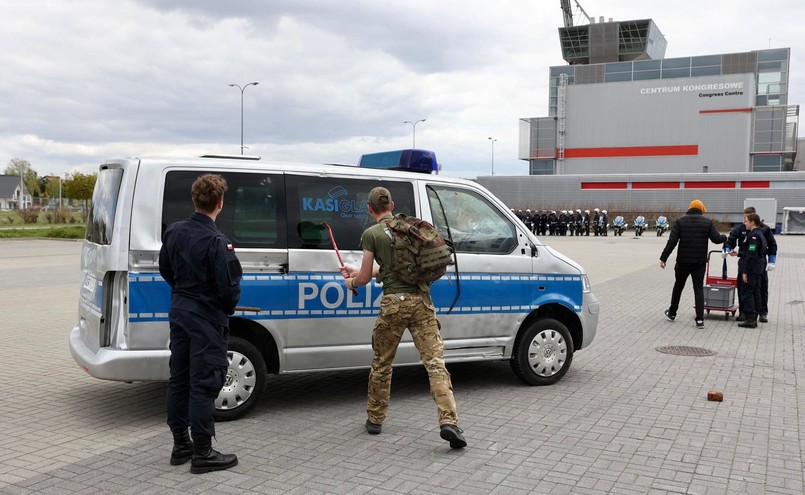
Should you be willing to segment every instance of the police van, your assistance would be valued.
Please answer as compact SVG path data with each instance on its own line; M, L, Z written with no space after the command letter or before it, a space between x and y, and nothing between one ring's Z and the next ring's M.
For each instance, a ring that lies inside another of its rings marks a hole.
M157 268L162 235L168 225L192 215L191 184L202 173L222 174L229 186L217 224L233 243L243 268L240 305L230 319L227 378L216 402L216 417L223 420L241 417L261 399L269 375L369 367L372 357L371 336L383 288L374 281L354 294L346 289L325 221L330 227L345 264L358 266L363 255L358 243L363 231L375 222L366 209L369 190L380 185L391 191L396 212L415 216L431 222L455 248L454 262L447 274L432 285L431 291L444 338L446 363L508 359L516 375L528 385L554 384L567 373L575 352L592 344L598 321L599 306L583 267L540 242L504 204L476 182L438 175L435 154L420 149L364 155L360 165L306 165L262 162L258 157L134 158L108 161L99 167L81 258L81 281L78 322L69 335L70 348L75 361L92 377L121 381L166 381L169 377L169 327L170 289ZM420 364L419 355L407 333L395 357L396 366Z

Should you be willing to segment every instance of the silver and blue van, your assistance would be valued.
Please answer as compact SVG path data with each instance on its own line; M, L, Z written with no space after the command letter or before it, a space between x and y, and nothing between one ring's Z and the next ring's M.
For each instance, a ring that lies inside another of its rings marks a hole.
M263 396L269 374L368 368L372 359L371 336L383 287L375 282L361 288L357 297L345 288L330 238L322 223L330 224L345 264L359 265L362 253L358 245L361 234L373 221L365 207L370 189L381 185L391 191L397 211L430 221L455 247L455 261L446 275L431 286L445 344L445 360L449 363L508 359L517 376L531 386L557 383L569 369L575 352L590 345L595 335L600 307L583 267L541 243L503 203L475 182L432 174L437 165L434 154L418 150L368 155L361 166L268 163L252 157L134 158L108 161L99 167L81 258L81 284L78 321L70 335L70 348L75 361L94 378L121 381L166 381L169 376L169 326L170 288L157 272L162 233L169 224L192 214L191 184L201 173L220 173L228 182L225 205L216 222L233 243L244 270L240 307L230 319L229 370L216 404L218 419L235 419L250 410ZM401 344L394 363L398 366L418 364L421 358L408 335Z

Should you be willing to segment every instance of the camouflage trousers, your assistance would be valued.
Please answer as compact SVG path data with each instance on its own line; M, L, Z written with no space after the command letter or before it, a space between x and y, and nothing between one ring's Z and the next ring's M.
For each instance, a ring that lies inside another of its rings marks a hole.
M434 308L428 295L400 293L384 295L381 300L380 312L373 333L372 343L374 354L369 377L367 410L369 421L381 425L385 419L389 404L392 374L392 364L405 329L408 328L428 374L431 394L436 404L439 424L457 424L458 420L450 375L444 364L444 346Z

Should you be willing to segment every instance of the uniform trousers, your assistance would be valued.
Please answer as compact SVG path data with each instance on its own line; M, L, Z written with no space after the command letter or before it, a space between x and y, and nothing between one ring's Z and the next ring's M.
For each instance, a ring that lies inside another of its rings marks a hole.
M429 295L410 293L383 294L380 310L373 333L372 344L374 355L369 376L367 407L368 418L372 423L381 424L385 420L390 400L392 373L392 364L405 329L408 328L428 374L431 394L436 404L439 424L457 424L458 420L450 375L444 364L444 345L439 329L439 325Z
M184 431L189 427L194 441L204 440L215 436L214 414L215 410L214 402L223 386L228 367L227 346L228 328L199 317L191 312L179 310L170 310L170 375L167 394L167 424L173 432Z
M739 294L742 310L745 316L749 319L753 319L760 314L767 314L761 312L762 308L761 285L762 287L762 274L747 274L747 281L742 283L742 289Z

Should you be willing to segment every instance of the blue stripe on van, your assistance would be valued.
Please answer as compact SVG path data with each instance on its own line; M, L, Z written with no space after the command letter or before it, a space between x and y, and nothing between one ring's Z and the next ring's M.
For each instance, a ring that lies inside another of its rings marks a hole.
M242 279L240 306L259 307L261 312L237 312L252 319L362 317L377 316L382 288L374 282L360 289L357 297L347 290L340 275L329 272L280 275L259 275L245 274ZM582 281L580 276L541 274L536 275L461 273L461 295L453 310L452 314L511 313L527 313L544 304L559 303L576 312L581 312L582 296ZM170 307L170 289L158 273L129 273L129 320L138 322L149 321L167 321ZM456 294L455 275L447 275L432 285L431 292L434 303L439 313L446 313Z

